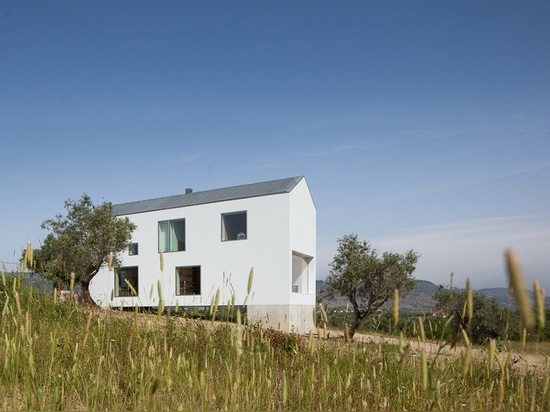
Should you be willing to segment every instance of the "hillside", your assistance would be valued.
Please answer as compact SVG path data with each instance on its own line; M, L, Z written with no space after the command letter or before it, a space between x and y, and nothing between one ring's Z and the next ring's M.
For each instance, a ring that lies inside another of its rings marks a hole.
M406 298L401 298L399 304L400 310L407 312L427 312L435 310L435 302L433 298L434 293L438 290L439 286L429 281L423 280L417 280L417 286ZM476 293L495 298L500 305L504 307L512 305L513 301L510 296L508 288L485 288L473 291ZM347 299L342 297L331 299L327 299L326 294L327 286L325 282L321 280L317 280L316 284L317 292L317 297L322 299L322 302L330 308L345 308L348 302ZM550 297L546 297L545 308L550 308ZM530 297L534 300L532 292ZM464 289L456 289L460 291Z
M423 280L417 280L417 287L406 297L400 299L399 305L401 310L407 312L426 312L435 310L435 303L432 297L439 287L439 286L431 282ZM328 299L326 296L327 286L325 282L321 280L317 280L316 284L317 290L317 297L322 299L322 302L330 308L345 308L348 302L346 298L340 297L332 299Z

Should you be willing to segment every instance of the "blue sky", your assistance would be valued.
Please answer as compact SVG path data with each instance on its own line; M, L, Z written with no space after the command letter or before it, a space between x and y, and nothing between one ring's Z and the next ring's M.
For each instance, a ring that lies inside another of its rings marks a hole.
M380 250L403 252L411 248L422 254L415 276L445 285L454 271L454 285L462 286L469 276L475 288L507 286L503 252L510 246L516 251L529 282L535 277L550 291L550 3L546 1L112 1L75 1L0 1L0 129L1 147L0 258L10 271L29 239L36 248L47 233L40 229L41 222L63 212L64 199L78 199L85 191L98 203L105 200L117 203L182 193L189 186L196 191L300 175L306 176L317 207L318 227L317 278L325 278L339 237L354 232Z

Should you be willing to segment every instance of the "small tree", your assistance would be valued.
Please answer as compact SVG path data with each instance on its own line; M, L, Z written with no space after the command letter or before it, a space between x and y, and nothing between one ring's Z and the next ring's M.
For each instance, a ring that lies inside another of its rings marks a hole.
M57 254L53 249L54 243L52 234L48 234L42 245L42 247L38 249L33 249L33 256L32 261L27 261L27 270L32 274L38 274L41 278L49 281L52 283L53 287L59 290L64 286L69 285L70 279L70 273L65 270L64 265L59 262ZM27 256L27 251L23 249L20 261L22 268Z
M438 290L433 296L436 305L436 309L444 310L448 315L452 316L449 333L451 340L461 339L461 329L467 331L470 339L473 343L478 344L486 343L487 339L498 339L515 338L519 336L519 320L518 315L505 308L501 308L494 297L488 297L478 293L473 293L472 297L473 309L473 316L470 320L465 312L466 291L462 290L451 293L450 289L440 285Z
M411 250L402 255L390 252L384 252L380 258L377 252L365 241L359 241L354 233L338 239L337 253L330 264L331 270L326 280L329 296L343 296L348 298L353 308L354 314L354 321L350 331L350 337L353 337L357 329L365 319L374 313L393 297L394 290L398 289L401 297L405 296L414 289L416 282L412 274L416 268L416 264L420 255Z
M129 247L132 232L137 227L128 218L120 219L112 215L112 205L109 201L95 206L90 197L85 194L77 201L70 200L65 201L66 216L59 215L42 223L42 228L52 231L46 237L40 250L35 254L36 258L35 271L58 286L69 283L71 271L75 273L75 282L81 285L84 302L93 304L89 291L89 285L91 280L98 272L102 265L107 264L111 251L114 256L116 265L116 254Z

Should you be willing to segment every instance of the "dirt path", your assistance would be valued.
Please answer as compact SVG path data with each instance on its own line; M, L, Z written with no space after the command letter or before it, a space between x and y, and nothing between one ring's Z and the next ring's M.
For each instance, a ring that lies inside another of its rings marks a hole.
M547 354L522 351L516 352L505 351L498 354L502 363L506 362L507 357L511 356L515 360L515 364L518 368L522 368L525 372L530 371L539 370L550 371L550 356ZM436 342L430 341L426 341L422 342L418 339L405 339L403 343L404 347L408 348L412 356L420 356L423 349L428 358L432 358L439 352L439 357L459 357L464 347L463 343L451 348L449 344L440 349L440 345ZM354 340L361 342L378 344L385 343L395 345L399 345L399 338L397 337L378 334L355 333ZM488 348L478 347L472 348L472 358L477 359L484 360L488 359ZM334 329L327 330L331 337L343 338L344 335L342 331Z

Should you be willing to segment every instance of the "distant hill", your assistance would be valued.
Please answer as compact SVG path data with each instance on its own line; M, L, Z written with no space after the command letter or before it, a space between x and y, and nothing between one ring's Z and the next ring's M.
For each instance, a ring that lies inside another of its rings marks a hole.
M399 305L401 311L408 312L429 312L435 309L435 302L433 296L440 286L429 281L423 280L417 280L417 286L406 298L400 298ZM501 306L506 307L513 305L513 301L510 296L508 288L483 288L473 292L490 297L494 297ZM317 297L322 299L322 302L330 308L345 308L348 303L347 298L339 297L332 299L326 298L327 284L321 280L317 280L316 285L317 293ZM550 298L546 297L545 308L550 308ZM464 289L455 289L461 291ZM532 299L534 298L531 292Z
M480 289L476 292L485 295L489 297L494 297L500 305L507 307L513 305L513 299L510 294L508 288L483 288L485 289ZM533 294L531 297L533 298Z
M406 298L400 298L399 305L401 311L408 312L426 312L435 310L435 302L432 297L439 287L439 286L431 282L423 280L417 280L417 286ZM331 299L326 298L326 292L328 288L325 282L321 280L317 280L316 285L317 293L317 297L322 298L322 302L330 308L334 309L339 308L343 308L347 306L348 302L347 298L342 297L338 297Z
M417 280L417 285L415 289L405 297L399 299L399 305L400 309L406 312L426 312L435 310L435 303L433 296L439 288L439 286L431 282L423 280Z

